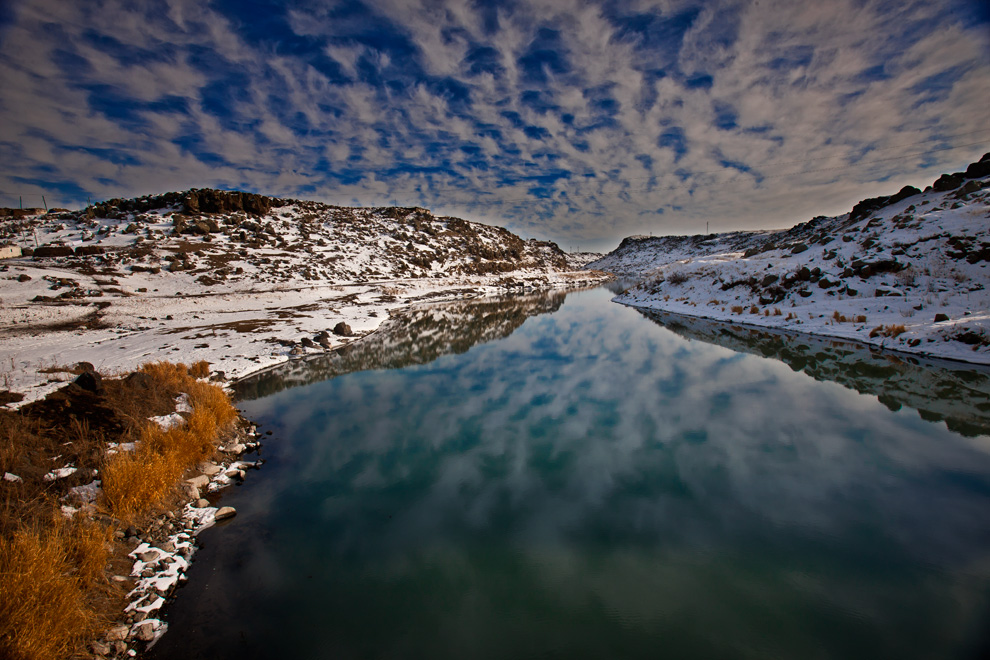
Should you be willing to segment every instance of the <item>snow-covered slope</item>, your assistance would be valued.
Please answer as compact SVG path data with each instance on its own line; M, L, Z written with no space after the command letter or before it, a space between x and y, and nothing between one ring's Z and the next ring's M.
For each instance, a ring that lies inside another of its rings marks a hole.
M0 260L0 390L14 390L34 399L56 388L57 368L85 360L103 371L127 370L150 360L208 361L229 377L238 377L297 355L323 353L318 336L343 322L351 326L353 336L331 336L334 347L376 329L392 311L426 300L446 300L600 282L603 275L570 267L567 256L553 243L521 239L505 229L432 214L423 208L353 208L213 190L196 190L127 200L112 200L75 212L60 210L48 212L9 210L0 213L0 242L23 250L24 256Z
M616 302L690 315L860 340L889 348L980 363L990 363L990 207L990 154L964 172L944 176L924 192L906 187L894 196L863 200L850 213L834 218L819 217L785 231L658 239L627 239L616 251L591 265L638 276L641 282L617 297Z

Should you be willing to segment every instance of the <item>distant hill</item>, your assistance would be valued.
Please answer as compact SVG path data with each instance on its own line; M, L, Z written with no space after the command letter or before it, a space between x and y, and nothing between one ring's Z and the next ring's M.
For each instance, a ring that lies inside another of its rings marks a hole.
M245 281L331 283L456 276L554 273L572 270L565 253L553 242L524 240L506 229L445 216L440 217L423 208L355 208L210 189L195 190L129 199L114 199L75 211L0 214L0 240L20 246L28 257L57 260L59 267L90 269L108 275L164 271L183 274L206 286Z
M615 299L624 304L760 326L787 328L817 334L853 338L885 347L975 362L990 362L990 157L989 153L965 171L943 175L924 191L905 186L897 194L860 201L850 212L833 218L819 217L784 231L742 232L690 237L627 237L615 251L587 266L634 278L639 282Z

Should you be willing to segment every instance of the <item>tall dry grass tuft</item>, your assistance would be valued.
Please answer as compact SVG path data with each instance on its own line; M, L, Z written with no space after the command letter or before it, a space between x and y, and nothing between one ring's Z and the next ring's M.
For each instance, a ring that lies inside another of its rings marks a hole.
M160 362L143 365L141 371L151 376L157 386L174 394L187 393L192 409L184 425L165 430L153 423L147 423L140 431L137 451L115 454L106 463L103 469L105 499L108 507L115 515L123 519L131 519L144 514L167 498L179 481L185 469L213 454L218 436L229 428L236 419L238 414L226 393L219 386L197 381L184 365Z
M90 522L67 521L59 514L54 514L50 524L24 526L0 538L0 657L16 660L41 660L67 657L83 642L98 632L102 623L88 597L93 584L101 578L109 553L107 546L112 531Z

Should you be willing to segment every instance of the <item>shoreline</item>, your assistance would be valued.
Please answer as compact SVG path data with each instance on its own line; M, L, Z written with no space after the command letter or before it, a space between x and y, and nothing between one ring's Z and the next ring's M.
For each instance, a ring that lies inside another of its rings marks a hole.
M132 525L125 531L117 530L114 540L115 549L106 573L107 579L127 589L127 598L121 610L114 610L103 633L86 644L87 657L100 658L142 657L168 630L167 616L161 616L178 589L186 580L186 573L199 546L196 539L199 533L236 516L236 511L222 504L224 490L231 485L243 483L249 470L261 468L265 461L259 454L263 436L256 423L239 414L234 427L217 441L215 456L186 472L176 486L173 498L143 523L140 529ZM239 381L277 368L291 361L312 359L331 354L375 335L398 313L423 305L512 294L508 287L489 287L466 290L463 286L433 287L417 290L421 294L380 306L372 306L377 324L358 335L337 342L329 349L307 351L295 356L281 351L271 363L245 370L220 383L236 405L231 386ZM605 278L588 272L581 278L562 279L542 288L527 287L526 292L560 290L600 284ZM35 390L35 395L6 408L17 408L39 400L74 381L51 380ZM92 330L77 330L74 336L81 337ZM59 334L48 334L41 339L51 339ZM162 353L161 358L166 360L172 356ZM220 360L212 366L225 366Z
M849 343L866 350L903 358L919 358L932 362L944 362L957 367L970 367L978 369L990 369L990 360L982 361L971 360L925 351L873 342L856 335L832 334L820 331L810 331L791 326L775 326L756 323L739 318L705 315L667 308L642 305L617 300L617 295L612 302L644 312L662 314L715 324L740 327L779 336L806 337L815 339Z
M92 302L70 306L31 302L32 289L18 291L17 301L6 295L3 306L14 319L0 329L5 354L0 365L0 389L24 396L8 403L9 410L43 398L69 382L57 372L57 368L82 362L92 363L97 371L110 375L127 372L146 362L167 359L191 363L206 360L216 381L233 382L299 357L316 356L352 343L378 330L392 313L425 302L438 302L599 284L609 279L603 274L590 271L515 273L513 279L497 277L433 278L240 290L194 295L127 295L109 300L109 304L97 309ZM39 271L54 271L26 260L13 260L3 265L10 271L40 281ZM313 342L322 333L327 338L328 348ZM332 332L340 323L347 327L344 335Z

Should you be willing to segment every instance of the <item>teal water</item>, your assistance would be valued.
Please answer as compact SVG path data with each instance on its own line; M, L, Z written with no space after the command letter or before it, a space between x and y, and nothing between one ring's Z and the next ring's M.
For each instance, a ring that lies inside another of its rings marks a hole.
M244 413L273 432L264 449L265 467L223 498L240 512L231 523L205 532L189 580L168 612L171 629L151 653L151 658L975 658L990 651L990 408L984 372L879 362L887 358L798 344L800 366L767 351L780 339L705 341L703 329L663 326L598 290L556 299L446 312L408 322L356 354L266 377L246 389L259 399L242 401ZM359 356L373 371L360 371Z

